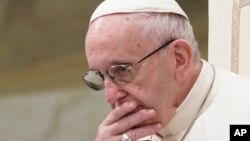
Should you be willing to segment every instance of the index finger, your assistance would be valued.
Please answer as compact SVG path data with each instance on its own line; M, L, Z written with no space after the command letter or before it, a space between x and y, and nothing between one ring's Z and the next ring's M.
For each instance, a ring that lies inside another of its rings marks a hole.
M134 102L126 102L122 104L123 105L118 106L112 111L111 112L104 120L103 123L103 125L107 126L112 124L122 118L127 114L130 112L132 112L136 107L136 103Z

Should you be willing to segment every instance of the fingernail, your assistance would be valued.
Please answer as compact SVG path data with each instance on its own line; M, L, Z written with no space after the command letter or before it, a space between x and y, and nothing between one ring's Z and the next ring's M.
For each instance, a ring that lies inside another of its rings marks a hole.
M149 114L153 114L153 116L156 112L154 111L156 110L151 109L147 110L148 115Z
M160 123L156 123L158 124L154 125L155 128L158 129L162 128L162 125Z
M130 108L133 108L137 105L133 102L129 102L128 105Z

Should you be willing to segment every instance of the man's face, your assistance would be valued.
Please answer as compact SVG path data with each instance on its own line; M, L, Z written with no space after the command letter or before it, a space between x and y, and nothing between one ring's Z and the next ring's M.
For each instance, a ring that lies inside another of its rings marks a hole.
M171 51L167 48L165 53L157 53L148 58L132 71L133 80L129 83L124 85L118 85L106 75L104 80L105 90L105 99L110 105L112 109L126 102L132 101L136 103L137 109L133 112L136 112L141 109L148 108L153 108L156 112L156 117L142 124L147 124L156 122L160 122L164 126L167 124L174 114L176 109L175 81L171 61ZM92 23L87 34L85 47L86 49L86 54L89 66L90 69L97 70L101 72L106 72L108 68L113 65L126 64L133 64L140 60L147 55L160 46L161 46L161 42L156 42L152 40L141 40L135 21L138 17L130 15L116 15L106 16L98 19Z

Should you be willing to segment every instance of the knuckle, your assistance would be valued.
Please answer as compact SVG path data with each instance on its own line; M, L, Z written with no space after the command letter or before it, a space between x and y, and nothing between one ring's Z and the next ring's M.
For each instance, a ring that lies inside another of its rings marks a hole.
M118 118L119 116L118 112L117 111L113 111L111 114L112 117L114 118Z
M138 113L141 115L139 116L144 117L146 112L147 111L143 110Z
M97 141L110 141L111 138L114 137L114 136L111 131L107 128L100 126L99 125L95 139Z
M103 129L103 126L99 126L97 130L97 135L101 136L106 135L106 130Z
M129 117L124 117L124 125L126 128L130 128L131 124L129 119L127 118Z
M145 115L145 112L147 111L143 110L139 112L138 113L139 119L142 121L147 119L148 116Z

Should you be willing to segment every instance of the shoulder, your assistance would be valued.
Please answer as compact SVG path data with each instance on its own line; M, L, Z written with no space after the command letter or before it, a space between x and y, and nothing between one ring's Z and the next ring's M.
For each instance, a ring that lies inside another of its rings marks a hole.
M250 77L247 77L241 76L237 74L223 70L219 69L216 69L216 75L217 79L220 83L220 84L221 89L227 90L232 92L232 91L236 93L236 92L239 93L245 92L243 93L249 93L249 97L250 95Z

